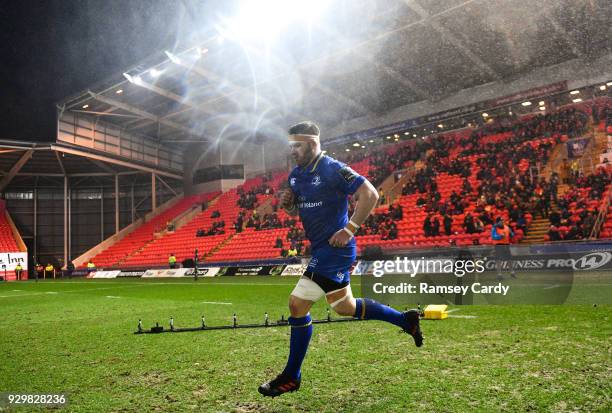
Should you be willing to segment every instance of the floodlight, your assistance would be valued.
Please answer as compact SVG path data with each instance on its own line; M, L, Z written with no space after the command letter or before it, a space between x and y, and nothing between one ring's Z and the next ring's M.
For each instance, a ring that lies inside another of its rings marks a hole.
M225 20L219 28L221 38L226 37L251 40L256 37L268 39L275 36L288 27L302 21L310 24L324 9L330 0L296 0L292 1L280 0L243 0L238 15Z
M580 98L576 98L572 100L573 103L577 103L582 102L582 99Z
M529 101L525 101L527 102L522 102L521 105L525 107L529 106L533 103Z
M572 90L570 93L570 95L575 95L580 93L580 91L578 90Z
M160 76L163 72L160 70L153 68L150 71L150 75L155 78Z
M356 141L353 145L354 147L358 147L362 145L361 144L357 142Z

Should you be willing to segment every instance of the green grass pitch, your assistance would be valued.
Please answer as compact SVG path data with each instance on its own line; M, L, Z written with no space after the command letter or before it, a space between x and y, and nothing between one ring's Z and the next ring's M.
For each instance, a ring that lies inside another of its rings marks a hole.
M612 412L612 305L517 306L459 306L451 315L460 316L441 321L422 321L426 344L417 350L411 338L392 325L374 321L316 325L303 370L302 389L275 399L263 399L256 387L282 370L288 351L288 327L147 335L133 335L140 317L147 329L157 321L167 327L169 316L174 317L176 327L198 326L203 314L208 325L231 324L234 311L240 323L262 322L266 310L273 321L287 314L287 298L298 278L290 277L228 277L198 280L88 280L0 283L0 392L39 393L68 393L69 404L65 411L103 411L126 412L161 411L246 412L462 412L573 411ZM326 317L326 306L318 302L312 312L316 319ZM355 276L353 291L358 296L361 284Z

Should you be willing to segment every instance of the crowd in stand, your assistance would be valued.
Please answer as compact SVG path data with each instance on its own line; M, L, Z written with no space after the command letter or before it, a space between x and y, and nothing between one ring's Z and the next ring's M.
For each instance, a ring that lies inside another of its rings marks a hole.
M536 115L527 120L501 119L486 124L468 134L450 134L420 139L395 149L383 148L374 153L354 152L342 155L343 161L353 163L370 156L369 180L377 187L389 176L419 160L423 160L425 165L402 185L402 195L419 194L416 205L428 213L422 226L425 236L452 235L456 215L463 215L460 225L467 234L481 233L500 215L507 212L512 229L527 233L528 216L550 217L551 225L550 239L581 239L592 230L596 213L585 208L578 192L570 191L563 198L558 198L558 186L565 179L554 172L548 181L537 176L547 162L554 147L564 134L570 138L579 136L584 132L588 118L586 114L574 108L568 108L544 115ZM287 227L292 228L286 241L290 244L287 250L281 238L276 240L277 248L283 248L283 254L296 249L299 255L304 252L303 231L295 229L296 219L290 218L282 222L277 216L278 198L272 201L273 212L260 217L256 210L258 194L274 194L273 189L268 184L272 177L268 176L261 185L250 191L239 190L238 205L243 209L234 223L237 232L250 227L260 230ZM379 235L382 240L398 239L397 222L402 220L403 212L400 203L394 203L385 211L370 215L356 235ZM599 199L610 177L601 175L577 178L572 174L571 183L576 183L577 188L590 187L589 199ZM443 200L436 183L436 177L442 173L462 177L462 185ZM573 215L568 205L575 202L579 215ZM559 210L551 210L552 202L557 202ZM530 173L532 167L536 172Z
M402 220L403 216L403 207L399 204L390 204L386 213L371 214L359 229L356 235L380 235L382 240L393 240L398 238L398 230L396 222Z
M369 174L369 178L372 184L377 187L389 176L399 170L404 169L407 162L417 160L421 149L424 145L420 140L414 147L410 145L406 145L393 153L388 153L388 151L384 150L379 151L371 156L370 161L371 168Z
M257 195L274 195L274 190L268 183L271 178L270 172L264 176L263 183L255 188L251 190L245 192L243 188L239 188L237 191L239 198L236 204L243 209L251 210L257 207L258 202Z
M589 205L589 201L599 200L605 192L608 185L612 182L609 169L600 168L593 174L586 176L579 176L575 183L573 188L566 193L561 197L557 201L559 209L552 211L548 217L551 225L547 234L550 241L569 240L578 240L588 238L592 232L597 216L598 211Z
M222 220L218 221L216 221L212 223L211 228L207 231L201 228L196 231L196 236L198 237L211 236L225 234L225 222Z
M462 225L467 234L482 232L486 226L492 224L497 214L505 210L509 213L513 229L520 229L525 233L527 224L526 214L539 214L544 217L548 216L552 199L556 200L560 176L553 174L549 182L526 173L532 166L539 172L547 162L554 144L558 143L562 134L574 137L583 133L587 122L587 116L573 107L545 115L537 115L527 121L513 122L505 119L483 126L466 137L442 136L431 137L416 147L404 147L390 157L382 153L373 157L371 174L382 179L396 169L404 166L407 161L419 159L421 153L427 153L426 167L419 171L402 186L402 195L421 194L415 203L429 213L422 224L425 236L452 235L453 215L462 214L469 205L476 204L473 213L466 214ZM441 172L464 177L461 191L453 191L448 200L442 201L435 179ZM480 183L475 192L468 179L474 170ZM463 148L456 158L449 156L454 145ZM477 155L476 168L472 167L466 156ZM554 137L554 141L530 142L539 137ZM487 136L504 133L497 141L482 139ZM371 217L372 222L384 222L383 218ZM526 160L527 166L520 169L518 165Z
M310 255L310 248L309 244L305 244L306 238L305 233L302 229L298 229L297 227L293 226L287 234L286 239L289 248L285 249L285 245L283 241L280 237L276 239L275 244L275 248L281 248L281 253L280 253L282 257L295 257L301 255Z

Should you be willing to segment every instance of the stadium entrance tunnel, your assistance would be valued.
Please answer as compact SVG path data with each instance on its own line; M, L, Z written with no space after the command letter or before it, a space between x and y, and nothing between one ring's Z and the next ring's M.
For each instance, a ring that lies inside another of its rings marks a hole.
M413 251L377 260L360 260L354 270L353 275L361 275L362 295L390 305L402 307L407 306L435 304L469 305L504 304L557 305L566 303L577 304L612 303L612 245L607 243L484 246L461 248L454 247L432 250Z

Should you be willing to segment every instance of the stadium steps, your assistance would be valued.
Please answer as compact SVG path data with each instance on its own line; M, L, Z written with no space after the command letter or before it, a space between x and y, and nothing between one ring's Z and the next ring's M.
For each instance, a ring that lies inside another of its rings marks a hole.
M527 234L520 242L521 243L526 244L544 242L544 237L547 233L550 228L550 221L546 218L534 218L534 219L528 229Z
M561 173L560 172L562 165L563 159L567 158L567 146L565 142L560 142L554 147L550 157L547 163L542 170L539 176L545 178L549 180L553 172Z
M220 243L218 244L211 250L206 254L204 258L208 258L212 256L227 244L235 237L237 233L232 233L229 237Z
M175 232L184 226L190 223L195 217L204 212L201 208L201 205L194 205L193 207L185 211L172 220L174 227L174 231L169 231L165 229L159 232L155 233L155 237L160 238L166 235L171 234ZM220 194L207 203L207 210L216 204L221 195ZM145 245L143 248L147 247Z
M126 261L133 256L137 255L141 252L150 244L154 242L157 238L154 238L145 243L145 244L138 249L126 255L117 262L116 265L117 267L121 267L125 262Z
M527 235L519 242L524 244L537 243L545 242L545 234L546 236L551 226L549 219L541 217L537 218L534 217L533 221L529 226L527 230ZM561 197L568 189L568 184L562 184L558 186L558 197ZM554 201L552 201L550 211L558 210L558 204Z

